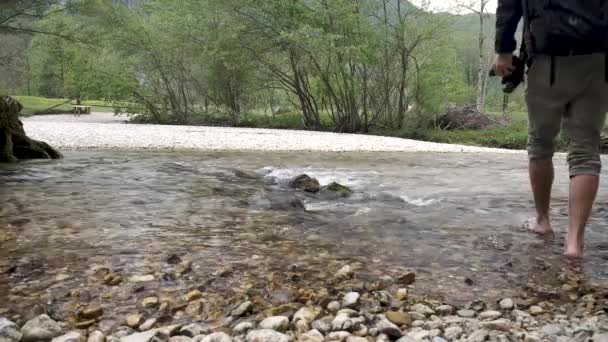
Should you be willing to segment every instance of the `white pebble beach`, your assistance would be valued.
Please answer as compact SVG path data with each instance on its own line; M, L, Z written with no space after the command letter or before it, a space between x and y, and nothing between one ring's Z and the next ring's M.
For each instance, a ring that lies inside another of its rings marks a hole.
M72 149L137 149L173 150L248 151L314 151L337 152L448 152L483 153L523 153L523 151L434 143L399 138L354 134L340 134L327 132L221 127L129 124L126 116L116 116L112 113L93 113L89 115L50 115L29 117L22 120L27 134L35 139L44 141L57 148Z

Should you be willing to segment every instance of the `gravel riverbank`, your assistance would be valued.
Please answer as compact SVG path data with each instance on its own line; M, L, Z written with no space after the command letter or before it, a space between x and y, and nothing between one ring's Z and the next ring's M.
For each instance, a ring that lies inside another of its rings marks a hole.
M19 324L0 316L0 341L5 342L271 342L301 341L306 342L413 342L420 341L443 342L523 341L527 342L546 341L587 341L608 342L608 320L605 309L607 302L604 294L591 292L579 283L575 276L562 276L563 285L553 298L524 297L518 298L505 298L493 303L475 301L460 308L437 300L419 298L409 295L408 284L415 282L415 272L404 273L399 279L383 279L386 288L351 290L341 286L348 283L353 274L348 265L335 274L336 288L314 293L301 293L297 301L270 307L265 306L253 297L227 304L218 319L210 321L171 322L171 317L178 317L193 307L205 307L204 294L196 288L185 293L178 303L155 296L145 298L133 313L125 317L106 317L101 306L90 305L78 308L69 322L57 322L52 312L40 314ZM108 319L117 324L107 325Z
M377 151L392 152L396 151L411 152L457 152L480 153L523 153L518 151L467 146L432 143L398 138L361 135L306 131L194 126L171 126L126 124L127 117L117 117L110 113L94 113L90 115L75 116L71 115L36 116L23 119L25 130L32 138L45 141L58 148L71 149L91 148L110 149L117 148L128 149L243 150L274 151L317 151L336 152Z

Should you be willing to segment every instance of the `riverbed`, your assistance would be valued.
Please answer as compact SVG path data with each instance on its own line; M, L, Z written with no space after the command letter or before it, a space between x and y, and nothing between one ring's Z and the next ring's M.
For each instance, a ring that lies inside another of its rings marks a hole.
M336 272L348 265L355 272L348 289L395 280L407 272L414 272L417 280L409 286L411 293L436 298L458 305L479 299L490 301L516 296L539 284L560 286L558 278L568 263L561 255L567 219L567 174L564 160L558 157L553 212L557 234L556 239L542 240L520 228L532 208L527 179L525 156L505 154L262 152L164 152L110 150L102 151L67 151L63 160L29 162L0 168L0 314L23 319L49 307L58 319L75 321L78 307L95 305L103 307L105 320L99 324L117 325L123 316L139 310L142 299L152 296L167 297L178 303L193 288L202 292L204 308L187 308L174 320L215 319L225 314L226 307L246 298L257 298L270 306L284 304L303 296L303 291L317 292L334 285ZM586 259L575 266L584 281L602 287L608 278L608 218L606 188L603 184L588 232ZM308 194L288 187L289 180L302 173L318 179L322 185L336 181L353 189L353 194L346 198ZM108 276L120 277L118 284L109 284Z

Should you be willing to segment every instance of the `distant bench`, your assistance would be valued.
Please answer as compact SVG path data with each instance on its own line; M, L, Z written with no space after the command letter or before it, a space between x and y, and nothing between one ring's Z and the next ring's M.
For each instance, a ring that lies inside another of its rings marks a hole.
M79 105L73 105L74 114L77 115L86 114L90 114L91 112L91 106Z

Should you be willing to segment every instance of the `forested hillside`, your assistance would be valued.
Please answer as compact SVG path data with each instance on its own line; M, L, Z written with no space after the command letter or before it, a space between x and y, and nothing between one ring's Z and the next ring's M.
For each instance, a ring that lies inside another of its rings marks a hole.
M24 1L3 2L0 12L0 91L11 94L87 100L103 100L120 105L121 110L140 114L140 119L148 122L183 124L202 123L241 124L252 116L262 115L279 120L283 113L297 114L302 128L335 130L345 132L365 132L371 129L428 128L448 104L472 105L476 103L479 68L479 15L434 13L399 0L318 0L296 1L270 0L95 0L49 1ZM484 90L487 96L484 112L502 111L503 98L497 80L490 80ZM494 18L488 14L484 19L484 76L492 61ZM510 98L511 109L521 110L520 94Z

